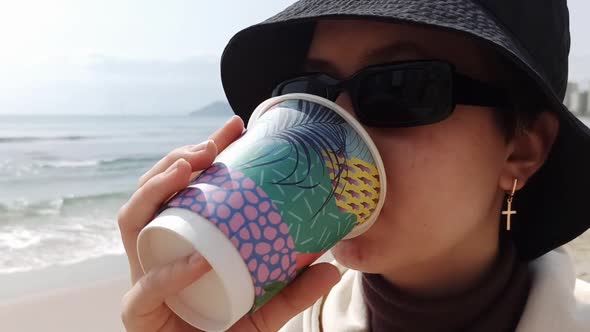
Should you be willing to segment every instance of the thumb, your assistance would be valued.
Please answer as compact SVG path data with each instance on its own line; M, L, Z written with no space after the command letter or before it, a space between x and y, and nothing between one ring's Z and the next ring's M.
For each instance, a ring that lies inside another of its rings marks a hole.
M277 331L293 317L314 304L319 298L327 294L340 280L340 274L337 268L331 264L327 263L321 263L311 266L291 284L274 297L265 305L246 320L239 321L231 330L234 331L242 331L243 324L254 325L255 330L263 332Z

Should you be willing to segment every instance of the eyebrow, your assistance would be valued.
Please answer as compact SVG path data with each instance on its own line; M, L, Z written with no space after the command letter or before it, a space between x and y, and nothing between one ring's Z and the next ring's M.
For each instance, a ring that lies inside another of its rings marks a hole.
M304 71L309 73L313 73L317 72L326 73L338 77L340 71L332 62L322 59L318 59L310 58L305 61L304 67Z
M397 41L393 43L377 49L370 50L364 53L362 57L362 62L367 66L400 60L400 61L405 59L412 60L431 58L430 53L425 49L416 43L409 41ZM330 61L318 58L308 58L304 65L305 72L322 72L337 76L340 72L336 65Z
M385 61L391 61L395 59L399 59L401 60L408 57L414 60L427 58L431 58L430 52L421 46L411 41L399 41L380 48L366 52L363 58L367 63L374 64Z

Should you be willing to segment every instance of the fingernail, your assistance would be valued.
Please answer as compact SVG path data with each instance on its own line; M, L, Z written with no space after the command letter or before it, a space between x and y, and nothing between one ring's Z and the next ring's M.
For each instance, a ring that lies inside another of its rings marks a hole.
M217 146L215 142L213 141L215 140L208 140L206 148L206 150L211 150L215 152L217 152Z
M192 255L189 259L188 264L191 266L195 266L201 263L202 259L202 254L201 256L199 252L192 254Z
M167 169L165 173L167 174L171 173L177 169L181 159L180 159L175 162Z
M202 151L202 150L206 149L211 140L207 140L207 141L201 143L194 146L189 149L189 151L194 152Z
M239 117L238 115L234 115L225 123L227 124L231 122L236 118L240 118Z

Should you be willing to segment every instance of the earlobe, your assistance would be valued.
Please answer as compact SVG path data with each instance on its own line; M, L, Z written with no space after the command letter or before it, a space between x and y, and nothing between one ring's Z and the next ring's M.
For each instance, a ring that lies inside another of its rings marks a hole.
M559 123L556 114L546 111L540 113L531 125L527 128L518 131L509 144L511 145L510 153L506 162L506 167L500 179L500 187L505 191L511 190L515 177L519 180L517 190L520 190L525 185L529 178L539 170L546 160L556 139L559 128Z

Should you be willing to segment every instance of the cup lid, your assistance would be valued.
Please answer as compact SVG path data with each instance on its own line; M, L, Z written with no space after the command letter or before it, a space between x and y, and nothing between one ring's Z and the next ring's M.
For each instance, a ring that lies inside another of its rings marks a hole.
M165 302L175 314L193 326L206 331L225 331L251 310L254 303L254 289L250 274L238 251L224 234L205 218L189 210L178 208L170 208L165 210L141 231L137 241L138 254L141 266L145 273L155 267L170 263L198 252L206 259L213 269L174 296L168 298Z

